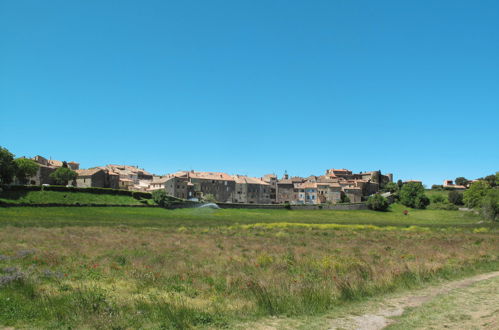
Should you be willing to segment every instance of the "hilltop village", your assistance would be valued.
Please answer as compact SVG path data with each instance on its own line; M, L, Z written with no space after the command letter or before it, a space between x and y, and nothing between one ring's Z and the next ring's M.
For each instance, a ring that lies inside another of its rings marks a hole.
M383 174L379 171L375 171L356 173L346 169L327 169L323 175L304 177L290 177L287 173L280 179L274 174L267 174L260 178L216 172L182 171L165 175L155 175L137 166L121 165L108 165L85 169L80 169L77 162L64 162L56 160L47 159L41 156L37 156L32 158L39 166L37 174L29 179L28 183L33 185L56 184L49 175L64 165L76 172L77 176L70 185L78 187L95 187L152 192L156 190L165 190L168 195L189 200L199 200L209 195L219 202L232 203L263 204L335 204L341 202L359 203L367 197L378 192L383 185L393 181L393 174Z

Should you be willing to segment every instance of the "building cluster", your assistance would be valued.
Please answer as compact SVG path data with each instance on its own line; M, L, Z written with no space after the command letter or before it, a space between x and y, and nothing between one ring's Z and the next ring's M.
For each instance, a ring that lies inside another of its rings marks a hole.
M385 175L378 171L355 173L346 169L328 169L324 175L304 177L290 177L287 173L280 179L274 174L267 174L260 178L214 172L183 171L161 176L152 174L137 166L119 165L109 165L96 167L88 169L79 169L79 164L71 161L66 165L77 173L77 178L70 184L79 187L96 187L144 191L165 190L168 195L184 199L197 200L205 198L209 195L219 202L234 203L273 204L333 204L345 201L360 202L368 196L378 192L380 186L393 181L393 177L390 173ZM63 166L63 162L37 156L33 158L40 166L37 175L29 180L31 184L55 184L49 175L59 167Z

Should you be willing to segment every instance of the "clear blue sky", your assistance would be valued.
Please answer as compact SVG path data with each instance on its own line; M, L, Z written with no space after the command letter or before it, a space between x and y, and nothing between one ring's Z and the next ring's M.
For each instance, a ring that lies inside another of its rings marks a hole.
M420 179L429 185L462 175L473 179L499 170L499 1L444 1L270 1L204 1L40 1L6 0L0 2L0 143L18 156L43 155L54 159L79 161L85 168L114 162L138 165L159 174L188 169L222 171L258 176L271 172L281 175L286 170L292 175L322 174L326 168L349 168L355 171L378 170L394 173L396 179Z

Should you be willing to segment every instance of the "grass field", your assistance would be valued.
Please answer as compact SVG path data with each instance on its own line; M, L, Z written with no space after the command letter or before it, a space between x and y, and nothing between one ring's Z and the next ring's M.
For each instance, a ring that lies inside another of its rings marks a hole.
M0 194L0 202L19 204L46 204L50 203L67 204L93 204L116 205L138 205L142 204L140 201L130 196L106 194L96 194L84 192L71 192L49 191L2 191Z
M357 211L219 210L184 209L178 210L124 208L0 208L0 326L65 328L69 327L128 328L146 327L157 328L226 327L272 315L288 316L319 315L347 302L421 284L435 278L459 276L469 272L499 268L499 238L497 225L483 223L479 217L467 212L430 210L409 210L409 216L402 215L403 207L395 205L390 212Z

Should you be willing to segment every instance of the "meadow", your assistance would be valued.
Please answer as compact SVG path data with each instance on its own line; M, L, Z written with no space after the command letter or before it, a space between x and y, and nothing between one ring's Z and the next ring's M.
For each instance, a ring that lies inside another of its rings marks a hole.
M78 207L36 208L24 207L0 208L0 326L57 328L80 327L124 329L129 328L229 328L239 323L274 315L296 317L307 315L320 315L341 305L367 297L421 285L438 278L453 278L472 273L499 269L499 233L497 225L483 222L479 217L469 212L435 210L410 210L407 216L403 215L403 207L394 204L389 212L360 211L230 210L135 208L96 208Z

